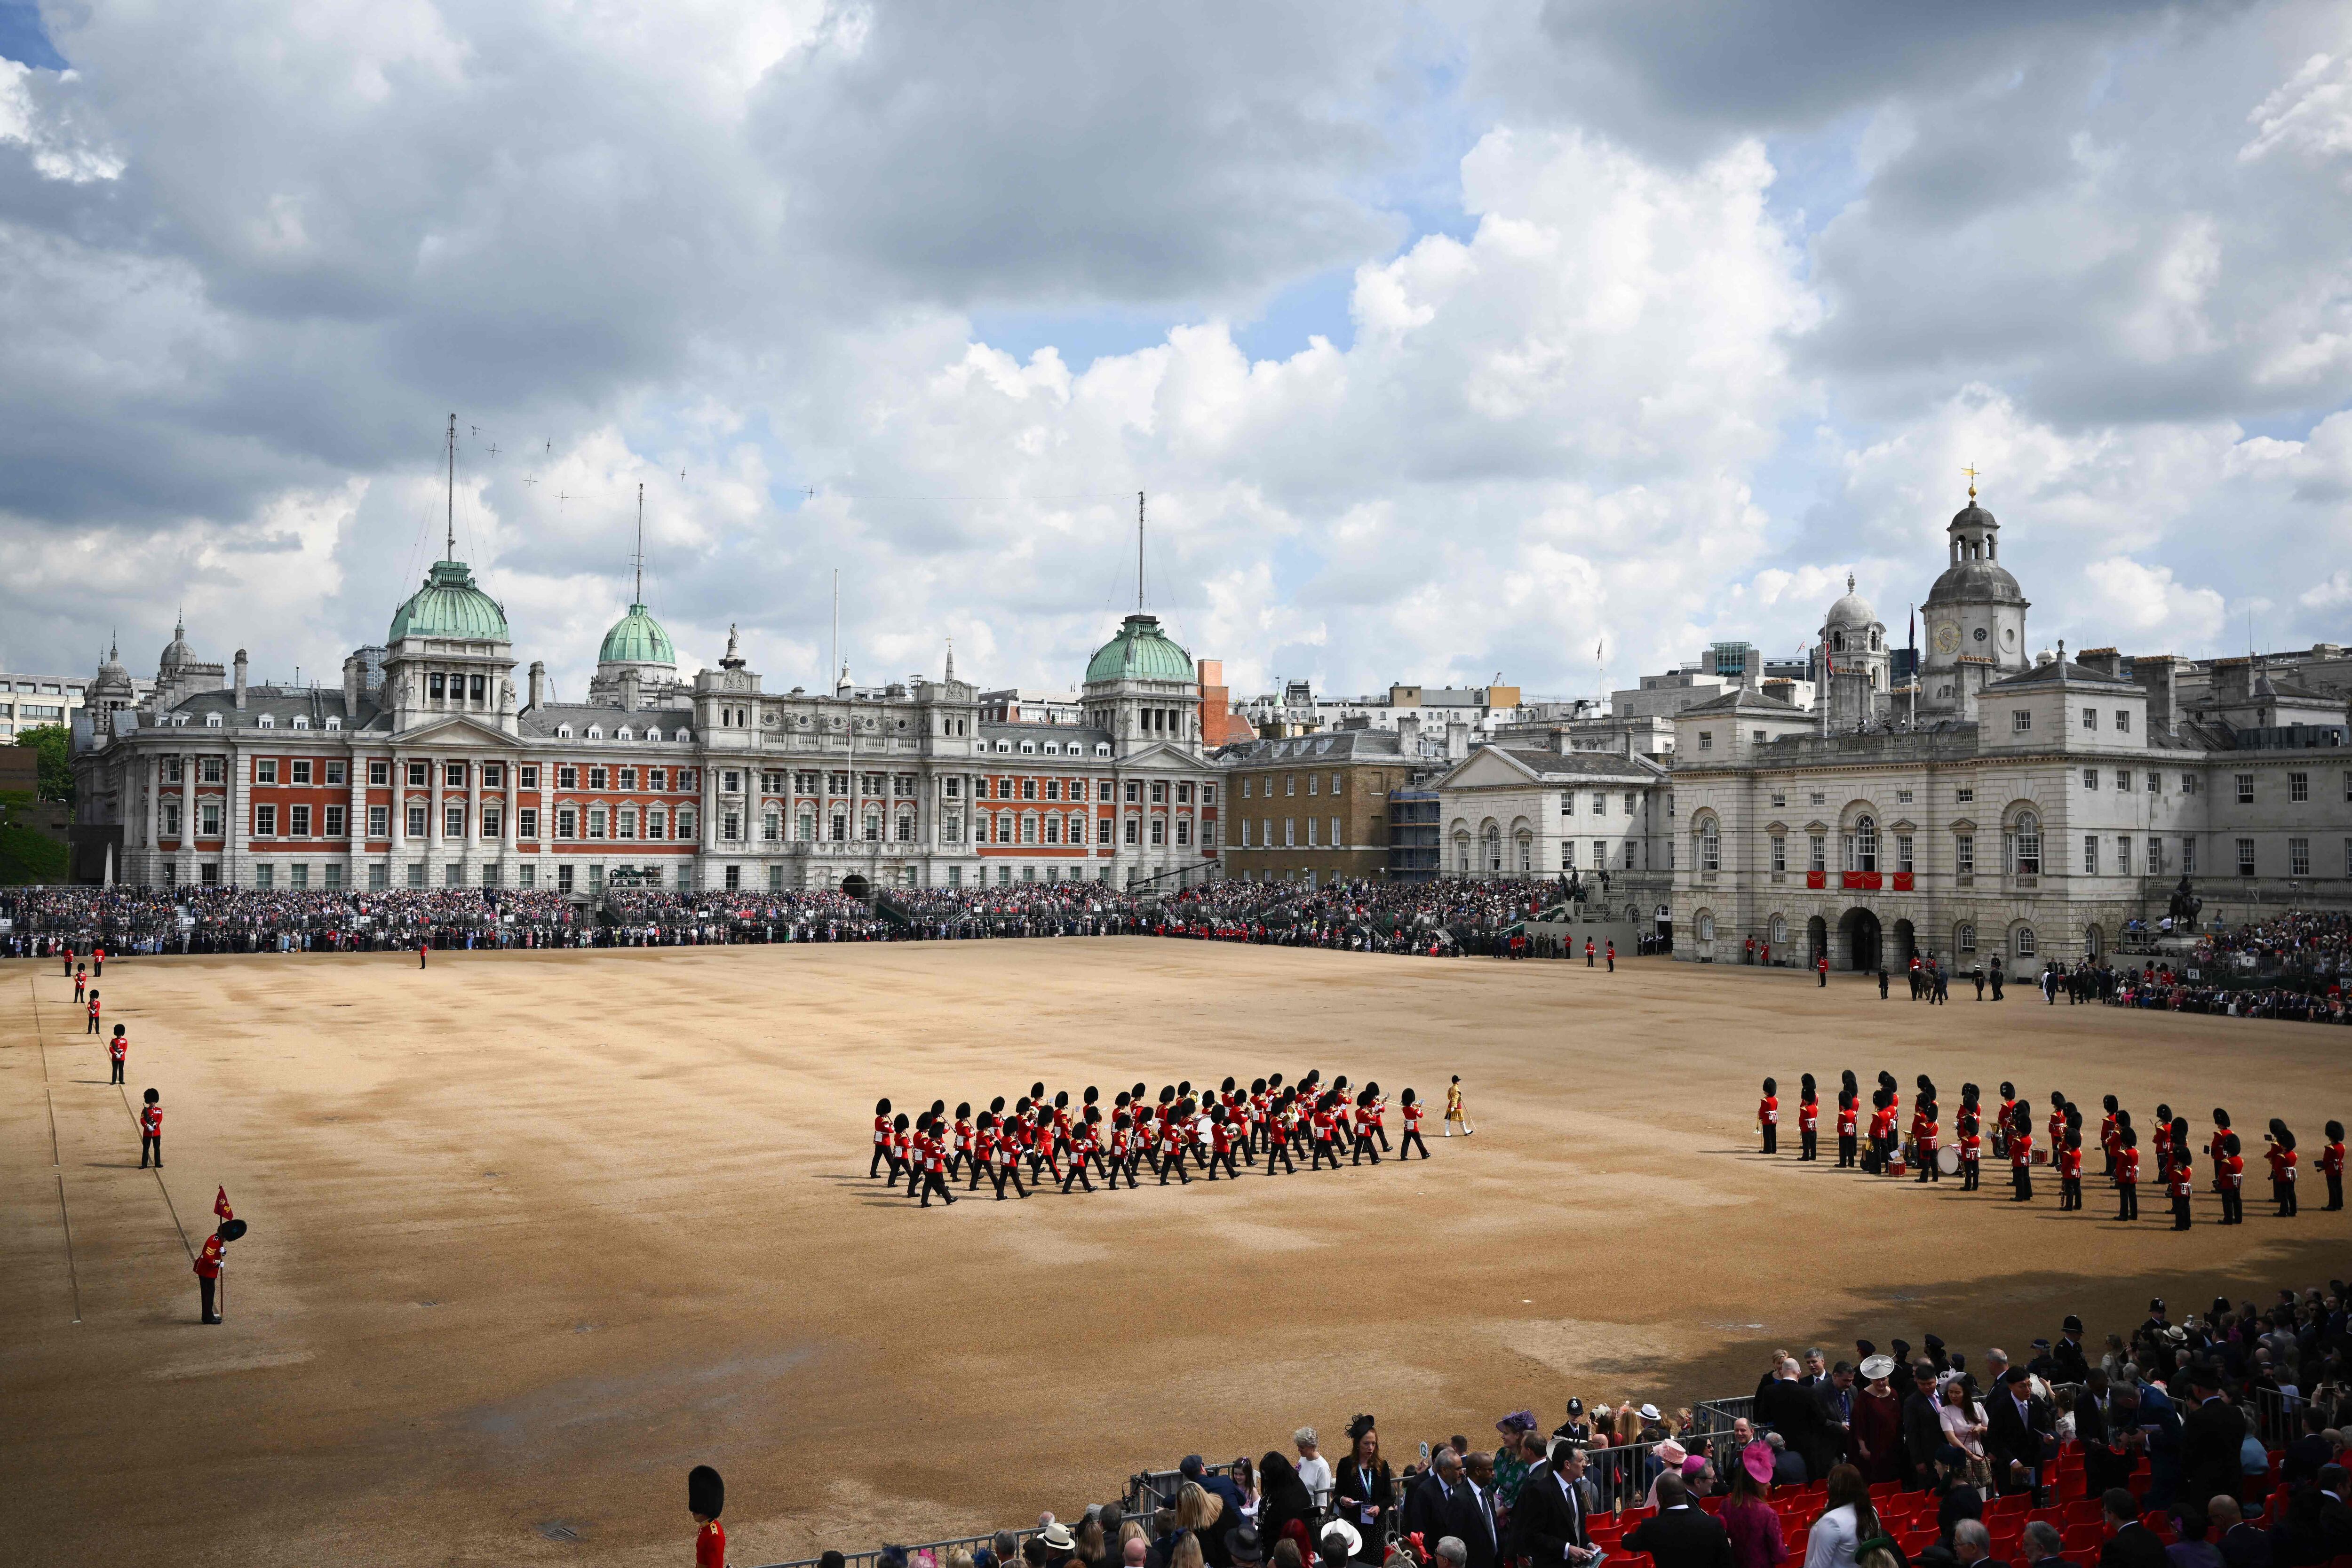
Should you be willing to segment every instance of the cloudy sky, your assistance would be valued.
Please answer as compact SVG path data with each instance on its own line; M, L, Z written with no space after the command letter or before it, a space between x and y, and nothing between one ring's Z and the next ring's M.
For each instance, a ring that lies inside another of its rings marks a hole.
M567 696L581 692L601 631L625 605L637 485L645 485L650 599L692 666L716 658L730 621L772 689L823 681L837 568L843 649L861 680L937 670L949 637L967 679L1064 688L1135 595L1134 493L1150 492L1148 600L1244 689L1302 675L1327 691L1503 675L1542 695L1590 693L1601 643L1615 684L1730 637L1793 651L1851 571L1896 633L1942 563L1942 530L1974 464L2033 606L2034 640L2194 655L2352 638L2352 18L2345 5L1636 0L1197 0L1183 5L355 0L0 0L0 660L87 669L110 627L143 674L183 604L200 651L251 647L259 676L331 673L441 552L444 420L457 415L457 543Z

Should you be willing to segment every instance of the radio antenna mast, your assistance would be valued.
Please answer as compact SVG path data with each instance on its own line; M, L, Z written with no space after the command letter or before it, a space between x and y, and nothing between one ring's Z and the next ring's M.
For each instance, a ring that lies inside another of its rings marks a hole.
M1137 604L1139 615L1144 610L1145 601L1145 492L1139 489L1138 495L1138 592Z
M643 602L642 579L644 561L643 538L643 513L645 485L642 480L637 487L637 511L635 552L634 558L635 584L633 604L641 605Z

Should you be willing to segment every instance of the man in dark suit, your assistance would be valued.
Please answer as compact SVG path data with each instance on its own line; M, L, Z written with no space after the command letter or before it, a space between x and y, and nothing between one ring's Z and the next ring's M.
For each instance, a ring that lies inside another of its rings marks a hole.
M1587 1529L1587 1507L1581 1482L1588 1463L1585 1450L1561 1439L1554 1442L1549 1461L1527 1475L1512 1511L1508 1556L1544 1568L1553 1564L1580 1564L1590 1561L1593 1554Z
M1914 1392L1904 1400L1901 1419L1906 1466L1912 1489L1927 1489L1933 1486L1935 1458L1948 1441L1941 1424L1934 1366L1923 1360L1913 1367Z
M1419 1533L1433 1553L1438 1540L1446 1533L1445 1518L1452 1493L1463 1484L1462 1458L1449 1447L1439 1448L1430 1468L1416 1479L1407 1493L1400 1518L1404 1534Z
M1812 1447L1803 1452L1810 1478L1824 1478L1847 1452L1855 1373L1853 1365L1841 1360L1811 1388L1819 1420Z
M2026 1525L2022 1533L2023 1553L2028 1568L2072 1568L2062 1555L2062 1537L2057 1526L2044 1521L2033 1521Z
M1622 1543L1628 1553L1648 1553L1656 1568L1733 1568L1729 1537L1718 1519L1689 1505L1687 1490L1678 1475L1662 1476L1657 1482L1658 1513L1624 1536Z
M2317 1475L2321 1498L2320 1519L2322 1545L2330 1558L2352 1554L2352 1506L2348 1506L2346 1498L2347 1472L2344 1466L2330 1464L2322 1468Z
M2134 1496L2126 1489L2115 1488L2103 1494L2103 1514L2110 1536L2101 1548L2097 1568L2168 1568L2168 1560L2163 1542L2138 1521Z
M1461 1538L1467 1551L1465 1568L1497 1568L1501 1544L1495 1523L1492 1456L1478 1449L1464 1458L1465 1478L1447 1501L1442 1533Z
M2272 1568L2273 1559L2272 1537L2268 1531L2245 1522L2239 1503L2232 1498L2220 1495L2210 1501L2209 1519L2216 1543L2227 1568Z
M2242 1479L2241 1447L2248 1430L2242 1412L2221 1397L2220 1375L2214 1369L2201 1363L2189 1369L2189 1380L2198 1401L2182 1417L2181 1458L2189 1499L2201 1503L2214 1495L2238 1496Z
M2063 1320L2061 1337L2053 1348L2052 1359L2058 1383L2078 1384L2087 1383L2090 1373L2090 1367L2081 1340L2084 1326L2078 1316L2069 1314Z
M2281 1465L2280 1480L2289 1487L2316 1479L2319 1469L2333 1461L2333 1449L2321 1434L2326 1430L2325 1413L2315 1405L2305 1405L2301 1411L2301 1434L2286 1446Z
M1989 1428L1985 1446L1994 1481L2001 1495L2038 1494L2039 1468L2046 1457L2045 1447L2054 1455L2054 1427L2048 1407L2031 1397L2030 1374L2021 1367L2011 1367L2001 1386L1994 1391L1989 1403Z

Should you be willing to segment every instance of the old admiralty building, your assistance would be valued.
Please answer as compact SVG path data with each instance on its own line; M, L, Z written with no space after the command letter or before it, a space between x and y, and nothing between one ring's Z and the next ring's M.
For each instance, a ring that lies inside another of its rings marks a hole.
M1065 879L1172 887L1213 874L1220 852L1218 777L1202 752L1199 670L1152 615L1131 614L1087 666L1076 723L991 723L949 655L940 679L772 694L730 637L717 668L682 674L670 637L643 604L634 604L604 637L585 702L551 701L543 663L532 661L519 689L508 617L462 561L441 560L392 617L384 643L349 655L338 688L249 685L244 649L228 668L201 661L180 628L162 655L152 694L142 696L111 651L75 725L77 872L133 885L220 884L258 888L526 888L585 893L615 885L683 889L996 886Z

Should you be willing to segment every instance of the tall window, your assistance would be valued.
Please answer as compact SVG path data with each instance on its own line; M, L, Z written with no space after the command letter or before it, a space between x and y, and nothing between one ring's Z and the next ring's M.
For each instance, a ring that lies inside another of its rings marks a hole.
M1973 834L1957 834L1955 837L1955 870L1958 875L1972 875L1974 870Z
M1868 814L1856 818L1853 831L1848 836L1847 847L1848 869L1860 872L1874 872L1877 870L1878 841L1874 819Z
M2306 837L2290 837L2288 841L2289 854L2289 874L2293 877L2306 877L2310 875L2310 840Z
M1711 873L1720 871L1720 836L1717 819L1711 816L1703 823L1699 836L1699 868L1702 872Z
M2251 837L2240 837L2235 840L2237 868L2237 874L2242 877L2252 877L2255 875L2255 840Z
M2036 875L2041 870L2042 837L2038 817L2030 811L2020 815L2011 836L2012 847L2012 868L2016 875Z
M1786 836L1781 834L1775 834L1770 837L1770 870L1775 873L1783 873L1787 870L1786 858Z
M2083 869L2085 874L2096 874L2099 869L2099 840L2095 835L2084 835L2083 841L2084 859Z
M1810 835L1808 870L1814 872L1822 872L1826 870L1826 854L1827 836L1823 834Z

